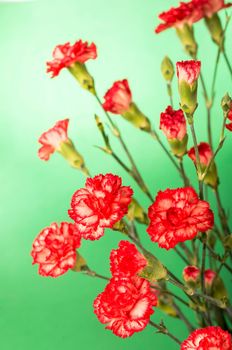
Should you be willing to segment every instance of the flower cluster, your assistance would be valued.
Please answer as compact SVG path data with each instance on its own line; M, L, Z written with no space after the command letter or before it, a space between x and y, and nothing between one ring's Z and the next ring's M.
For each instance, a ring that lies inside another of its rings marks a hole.
M137 273L146 266L147 262L145 258L139 253L134 245L126 241L121 241L118 249L111 252L110 258L112 277L105 289L94 301L94 311L100 322L106 325L106 329L110 330L116 335L123 338L131 336L136 332L142 331L147 325L153 312L153 308L157 303L157 299L155 295L152 291L149 282L142 278L137 276Z
M169 249L174 247L181 242L192 239L200 232L205 232L213 227L214 221L214 216L209 206L208 202L199 199L197 194L194 189L190 187L175 189L168 189L164 191L160 191L157 196L154 203L149 207L148 214L150 220L150 224L147 231L153 242L157 242L161 248Z
M53 60L48 62L47 63L47 72L52 74L52 78L53 77L57 76L63 68L67 68L73 65L74 63L78 62L83 65L87 60L91 59L95 59L97 56L97 52L96 45L93 43L89 45L81 40L79 40L72 45L68 42L62 45L56 46L53 52Z

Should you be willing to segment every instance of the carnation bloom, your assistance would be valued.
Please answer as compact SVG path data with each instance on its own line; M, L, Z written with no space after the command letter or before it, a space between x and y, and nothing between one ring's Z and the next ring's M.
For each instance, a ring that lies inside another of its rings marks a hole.
M199 199L197 194L194 189L190 187L174 189L168 189L164 191L160 191L157 196L154 203L149 207L148 214L150 220L150 224L147 231L150 236L152 241L158 243L160 247L167 249L167 250L174 247L180 242L192 239L200 232L205 232L210 229L211 229L214 223L214 218L213 213L210 209L208 202Z
M129 202L130 204L133 193L131 188L126 186L122 186L122 179L116 175L110 174L103 175L101 174L86 180L85 188L80 189L75 192L72 198L71 204L71 208L69 211L69 215L76 223L78 230L80 231L83 238L93 240L99 239L104 233L104 228L113 228L114 224L123 218L123 216L127 213Z
M230 122L231 123L226 124L226 128L230 131L232 131L232 102L231 105L230 109L228 113L228 116L227 117Z
M52 154L56 151L60 151L60 147L62 143L67 141L68 139L67 132L69 121L69 119L63 119L65 120L58 121L55 125L55 126L50 129L42 134L39 139L39 143L43 146L39 149L38 154L39 158L46 161L49 160L51 154Z
M216 272L210 269L207 269L206 271L205 269L204 276L206 286L210 287L212 284L217 274L216 273Z
M138 251L135 245L127 241L121 241L119 244L119 248L111 251L110 258L111 272L113 276L125 276L127 277L136 275L139 272L147 265L147 261L143 255Z
M189 281L195 282L197 281L200 275L200 269L195 266L188 266L184 268L183 273L183 277L186 282L191 282Z
M183 81L190 85L194 84L198 79L199 75L200 75L201 63L200 61L192 60L189 60L185 61L181 61L176 63L177 73L178 79L180 84Z
M177 139L181 141L185 137L186 133L186 121L182 110L181 109L177 110L175 110L170 106L168 106L165 111L165 112L161 113L160 118L160 128L168 139Z
M115 114L121 114L127 111L132 101L132 96L131 91L129 87L128 81L125 79L121 81L116 81L113 85L107 92L104 97L105 101L103 104L103 107L105 110Z
M191 1L186 3L182 2L181 2L179 6L175 8L173 7L159 15L159 19L164 23L159 24L155 30L156 33L159 33L169 28L181 28L186 24L192 26L194 22L196 22L200 19L202 18L202 11L201 7L196 7Z
M199 8L201 7L203 14L206 17L212 17L213 14L216 13L221 10L229 7L232 5L231 3L225 4L225 1L223 0L192 0L192 4L197 7Z
M191 333L189 337L183 342L181 346L181 350L231 350L232 348L232 339L230 334L219 327L215 326L209 326L211 327L201 328L203 329L198 329Z
M205 142L201 142L198 146L198 149L200 161L201 164L206 167L210 162L213 156L213 153L211 148L209 144ZM188 155L192 160L196 165L196 156L194 147L193 147L188 151Z
M90 59L95 59L97 56L97 52L96 45L93 43L88 46L88 42L83 42L82 40L78 40L72 45L68 42L62 45L56 46L53 52L53 60L47 63L47 73L51 73L53 77L57 76L63 68L68 68L76 62L83 64Z
M33 258L33 264L39 264L39 274L43 276L57 277L63 274L75 266L76 258L76 249L80 247L81 238L79 233L74 224L65 222L61 222L60 228L56 223L54 223L42 230L34 241L32 249L31 254Z
M117 336L124 338L131 336L136 332L142 331L147 325L149 323L150 317L153 313L153 308L157 303L157 299L155 295L152 291L149 282L143 278L137 277L127 278L124 277L120 278L112 278L102 293L98 295L94 302L94 311L100 322L106 325L106 329L110 330Z

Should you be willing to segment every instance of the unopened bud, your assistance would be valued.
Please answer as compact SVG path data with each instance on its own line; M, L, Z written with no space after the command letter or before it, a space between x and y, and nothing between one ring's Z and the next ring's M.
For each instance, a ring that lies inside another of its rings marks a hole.
M167 57L166 55L161 64L161 71L163 76L166 81L171 82L173 78L174 74L174 66L172 62L168 56Z
M221 106L224 112L227 113L229 112L231 107L232 101L232 100L228 93L227 92L223 98L222 98L221 102Z
M205 22L208 29L211 35L212 40L220 47L223 49L223 35L224 37L221 21L217 13L214 13L213 15L209 17L205 17Z

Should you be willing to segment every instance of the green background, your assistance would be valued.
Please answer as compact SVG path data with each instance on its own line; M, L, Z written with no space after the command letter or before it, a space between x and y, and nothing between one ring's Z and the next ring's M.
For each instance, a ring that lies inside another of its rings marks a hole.
M75 190L83 186L85 179L78 171L71 169L61 157L55 154L49 162L41 162L37 156L38 137L58 120L66 117L70 117L70 136L86 159L87 164L93 174L112 172L122 175L124 184L133 186L137 198L147 208L150 204L134 183L110 158L92 146L103 144L96 128L93 117L96 112L104 119L104 115L90 94L82 90L67 71L62 71L59 77L52 80L45 74L45 62L51 58L52 51L56 44L82 39L95 42L98 48L98 59L87 64L94 77L101 97L115 80L128 78L135 101L158 129L159 115L167 106L168 100L164 83L160 73L160 62L166 53L175 61L187 58L174 32L170 30L157 36L154 32L158 13L176 3L175 1L113 0L109 1L101 0L55 0L20 3L0 3L0 111L1 175L0 294L0 347L4 350L38 350L85 349L136 350L177 348L174 343L162 335L154 333L154 329L148 326L143 332L125 340L115 337L100 324L93 313L92 303L97 294L103 290L105 282L70 272L58 279L42 278L37 273L37 267L32 267L30 253L32 242L41 229L53 222L66 220L71 196ZM117 116L113 116L117 121L153 195L160 189L181 186L181 182L172 165L156 143L145 134L135 129ZM119 240L124 238L118 233L108 231L100 241L84 242L81 251L92 268L102 274L109 274L108 257L111 249L116 247ZM200 46L199 55L208 87L210 87L217 48L211 41L203 23L197 23L196 36ZM228 209L231 201L231 151L232 141L229 134L223 152L218 157L221 181L221 191L225 205ZM218 139L222 116L219 104L222 95L231 89L231 81L222 59L217 82L217 96L213 116L215 146ZM184 265L174 253L161 250L155 244L151 244L145 232L145 227L141 227L141 235L144 243L170 267L180 274ZM200 104L195 117L199 140L205 140L206 115L200 88L199 93ZM168 318L166 323L175 334L182 339L188 335L181 321ZM187 158L186 165L190 175L194 177L194 167ZM163 315L157 310L151 318L158 323ZM174 83L175 107L179 107L175 79ZM115 140L111 140L117 152L121 152ZM231 45L226 48L232 58Z

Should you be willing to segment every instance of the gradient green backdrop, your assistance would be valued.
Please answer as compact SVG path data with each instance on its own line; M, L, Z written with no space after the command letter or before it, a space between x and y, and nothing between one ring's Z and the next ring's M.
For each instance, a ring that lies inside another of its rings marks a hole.
M133 186L137 197L146 208L150 204L131 179L108 157L92 146L103 144L94 122L94 113L104 116L91 95L81 89L67 71L63 71L56 79L51 80L45 73L45 62L50 59L54 45L81 38L95 42L98 48L99 58L95 61L88 62L88 66L95 78L101 97L115 80L128 78L136 102L158 128L159 115L168 103L165 86L159 70L161 59L167 54L175 61L187 58L172 30L156 36L153 31L157 21L157 14L177 1L111 0L55 0L20 3L0 3L0 103L1 183L0 290L0 348L4 350L52 350L75 349L91 350L159 349L164 350L178 348L161 334L154 335L154 329L148 326L143 332L125 340L115 337L100 324L93 313L92 303L97 294L103 290L105 282L70 272L58 279L42 278L37 273L37 267L32 267L30 253L32 243L34 238L42 228L54 221L68 220L67 211L72 193L84 184L85 179L79 172L70 168L60 156L54 155L48 163L40 161L37 156L37 140L42 132L64 117L70 117L70 135L77 145L93 174L114 172L123 176L124 184ZM156 143L145 134L132 127L115 115L122 130L125 138L153 194L160 189L179 186L181 182L174 169ZM116 247L121 237L119 233L108 232L100 241L83 243L81 250L92 268L102 274L109 274L108 257L111 249ZM196 33L200 46L199 52L207 85L210 86L216 51L203 24L196 24ZM221 190L227 208L231 201L230 181L231 177L231 135L228 135L224 151L218 158L222 183ZM222 119L219 103L221 96L231 89L231 81L221 60L218 78L216 107L213 112L215 145ZM170 267L180 274L183 265L173 252L162 251L150 243L145 232L145 227L140 227L144 243ZM195 115L199 139L205 140L205 108L201 105ZM179 320L167 319L166 323L182 339L188 334ZM186 165L191 175L195 172L190 161L186 159ZM162 315L158 310L152 318L158 323ZM178 106L175 80L175 105ZM232 58L231 46L227 46L228 52ZM120 150L114 140L115 148ZM199 99L202 104L201 90Z

